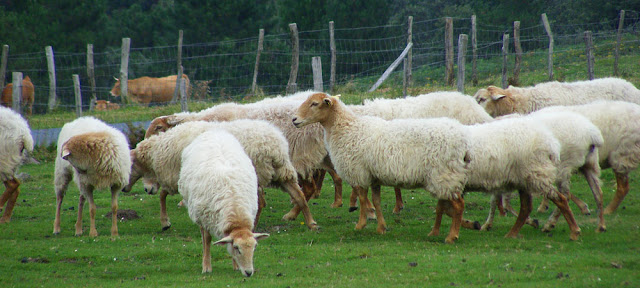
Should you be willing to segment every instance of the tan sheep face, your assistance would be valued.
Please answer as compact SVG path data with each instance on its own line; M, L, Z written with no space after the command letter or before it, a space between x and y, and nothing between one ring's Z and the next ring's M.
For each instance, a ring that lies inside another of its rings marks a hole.
M474 96L479 105L483 107L487 113L493 117L497 117L513 113L514 111L514 99L510 92L495 86L490 86L486 89L479 89Z
M145 134L145 139L158 134L166 131L171 128L167 120L167 117L158 117L153 120L147 130Z
M310 96L307 100L301 104L292 120L293 124L298 128L311 124L318 122L323 122L327 118L334 103L338 99L334 99L330 96L324 93L315 93Z
M269 236L269 234L259 233L253 233L247 230L243 230L241 231L233 232L228 236L214 243L214 245L226 245L229 253L232 257L234 266L234 269L239 270L246 277L252 276L254 272L253 263L253 257L255 249L257 246L257 241L265 238Z
M85 171L91 166L90 164L95 155L101 155L100 152L106 144L107 140L110 136L107 132L90 132L71 137L63 144L60 157L65 160L69 161L79 172Z

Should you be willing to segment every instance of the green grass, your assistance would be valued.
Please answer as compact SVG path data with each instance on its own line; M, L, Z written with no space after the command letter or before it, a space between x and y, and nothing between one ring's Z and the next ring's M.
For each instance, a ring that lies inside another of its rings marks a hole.
M640 196L636 193L640 176L637 171L632 174L631 191L617 212L606 217L608 232L596 233L596 216L575 215L583 233L579 241L570 241L567 223L562 219L553 232L547 234L528 226L523 227L520 239L504 239L505 235L515 221L515 217L497 217L492 232L462 230L456 244L443 244L451 220L445 218L441 237L426 237L433 223L435 200L421 191L404 191L405 208L398 216L391 213L394 202L393 190L383 189L383 210L389 229L385 235L375 233L375 220L361 231L354 230L358 212L349 213L346 207L332 209L333 189L329 176L325 181L321 197L310 202L311 211L321 228L318 232L308 230L301 221L285 222L280 218L290 209L289 197L279 190L267 189L267 206L260 220L258 231L271 233L271 237L261 241L256 249L254 277L246 278L232 269L231 260L224 247L212 247L213 274L201 274L201 243L199 229L188 217L186 209L177 207L180 196L168 197L168 210L173 226L163 233L160 228L158 195L146 195L138 183L131 193L119 195L119 209L134 209L141 218L118 223L120 237L112 240L109 235L110 219L103 216L110 211L110 197L107 191L96 191L98 238L88 237L89 216L85 209L84 222L85 236L73 237L79 190L72 184L63 203L61 235L52 235L55 206L53 183L54 165L50 157L43 157L42 163L24 165L20 171L30 176L22 183L20 196L11 222L0 226L0 279L3 287L108 287L211 286L220 287L338 287L366 285L370 287L445 287L638 287L640 282L640 226L637 220L640 213ZM466 196L465 218L482 221L486 216L489 196L473 192ZM584 180L575 176L572 190L594 208L594 200ZM610 202L616 184L609 169L602 175L605 203ZM548 215L534 213L534 217L544 221ZM348 201L350 188L346 184L344 200Z

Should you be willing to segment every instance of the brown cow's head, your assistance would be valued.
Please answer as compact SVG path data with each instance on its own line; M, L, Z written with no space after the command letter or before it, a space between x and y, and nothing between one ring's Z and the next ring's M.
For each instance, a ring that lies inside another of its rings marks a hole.
M120 89L121 91L120 84L120 80L118 78L114 77L114 78L116 81L113 87L110 92L110 95L114 97L119 97L120 95Z

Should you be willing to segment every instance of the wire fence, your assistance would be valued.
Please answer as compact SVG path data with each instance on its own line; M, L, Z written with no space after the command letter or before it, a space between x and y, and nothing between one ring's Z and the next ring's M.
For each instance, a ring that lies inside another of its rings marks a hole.
M239 100L251 94L251 90L258 44L258 36L250 38L204 43L183 44L182 49L182 65L192 84L210 80L207 92L190 96L192 101ZM360 85L365 92L401 53L407 44L408 24L353 28L342 28L336 23L335 35L336 57L336 86ZM613 59L616 43L619 18L595 23L569 24L557 24L550 20L554 38L554 74L556 80L564 81L586 79L586 65L579 74L575 72L575 58L585 58L584 31L592 31L596 58L596 77L613 76ZM445 70L445 20L441 18L415 21L412 26L412 57L413 87L443 83ZM264 37L264 48L261 53L257 83L259 93L266 95L285 94L292 61L292 41L289 33L271 35L267 33ZM91 95L87 73L87 51L80 51L76 53L56 52L54 46L57 107L64 110L74 110L75 104L72 74L80 75L83 109L88 109ZM502 38L504 33L513 35L513 23L495 24L486 19L477 18L477 45L479 85L494 84L497 75L501 75L502 61ZM299 32L300 51L297 90L313 89L312 57L321 56L323 71L323 86L326 91L329 86L330 49L329 24L326 29ZM178 45L157 47L135 47L136 39L131 39L128 78L133 79L143 76L160 77L177 74ZM32 79L35 89L34 113L47 113L49 94L49 75L44 46L42 53L21 54L17 51L9 53L5 83L11 82L11 72L21 72ZM534 79L522 79L519 84L530 85L548 77L546 56L549 39L541 22L535 23L521 23L520 38L523 52L521 73L532 72L541 77ZM120 72L121 51L118 47L94 53L96 91L98 100L121 101L108 94ZM640 27L640 13L636 11L625 11L620 48L621 63L626 63L623 59L640 53L639 33ZM455 40L459 34L471 34L471 17L465 18L453 18ZM619 77L628 76L635 65L621 65ZM471 63L471 40L467 52L467 63ZM471 65L466 65L466 75L471 75ZM509 58L514 54L512 43L509 47ZM392 74L398 80L402 68ZM467 86L471 84L471 77L466 77ZM454 42L456 52L458 43Z

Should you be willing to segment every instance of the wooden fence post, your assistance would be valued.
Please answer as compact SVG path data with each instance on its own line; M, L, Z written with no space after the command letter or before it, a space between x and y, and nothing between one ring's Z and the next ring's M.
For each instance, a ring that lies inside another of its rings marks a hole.
M614 76L619 76L619 72L618 67L620 45L621 41L621 37L622 31L624 27L625 10L621 10L620 12L618 29L617 30L617 37L615 50L614 71Z
M260 57L263 50L264 33L264 29L259 29L259 34L258 45L256 54L256 58L254 67L254 71L252 83L252 87L251 91L252 95L256 95L257 84L257 80L259 65Z
M407 58L407 74L408 72L407 79L407 85L410 86L412 82L412 48L408 51ZM407 40L407 44L412 42L412 32L413 16L408 16L408 33L407 31L408 36Z
M549 81L551 81L554 79L553 70L553 51L554 41L553 36L548 19L546 13L543 13L541 16L544 27L549 39L548 60L548 69Z
M329 23L330 43L331 60L330 67L330 81L329 88L330 94L334 92L335 79L336 73L336 47L334 35L334 21L330 21Z
M49 94L48 109L50 113L55 107L57 101L56 90L56 81L55 66L54 55L53 51L52 46L46 46L45 51L46 51L46 55L48 67L49 83Z
M585 46L586 50L587 66L587 71L589 79L589 80L593 80L595 78L594 71L594 56L593 51L592 32L590 31L585 31L584 34Z
M87 75L90 82L92 96L91 98L89 110L93 111L95 105L97 100L96 88L94 64L93 49L93 44L88 44L87 47Z
M477 21L476 15L472 15L471 21L472 23L471 37L472 49L472 80L473 86L477 86L478 85L477 64L477 31L476 29Z
M5 85L6 70L8 58L9 46L7 45L3 45L2 54L0 62L0 89L4 89Z
M445 20L445 85L449 86L453 86L453 82L454 78L453 73L454 60L453 33L453 19L450 17L446 17Z
M457 60L458 64L457 83L457 90L462 93L464 93L465 72L466 60L466 54L468 39L468 35L464 34L460 34L458 42L458 56Z
M412 43L409 43L398 57L385 71L383 74L376 82L367 92L371 92L378 88L388 77L391 73L399 64L406 56L409 50L413 45Z
M130 46L130 38L122 38L121 57L120 81L121 95L121 99L123 104L129 104L130 100L128 96L128 65Z
M315 56L317 57L312 57L312 68L313 76L314 90L316 91L323 92L323 85L322 70L321 57Z
M183 34L183 30L179 30L178 48L177 55L177 78L176 85L174 91L173 97L171 101L171 103L176 103L179 94L181 82L180 79L182 79L182 73L183 73L181 57L182 55Z
M404 58L403 61L403 97L405 98L407 97L408 73L409 75L408 66L408 62L407 58Z
M299 54L299 42L297 24L292 22L289 26L291 33L292 51L292 55L290 75L286 91L289 94L294 94L297 90L297 85L296 81L297 81Z
M74 91L76 106L76 116L78 117L82 117L82 102L80 84L79 76L78 74L74 74L72 75L74 86Z
M180 97L181 111L184 112L188 112L187 91L187 86L186 79L180 78L176 82L180 85L178 86L180 93L179 92ZM181 66L179 70L180 74L184 73L183 72L183 67Z
M506 34L503 34L503 40L502 53L503 57L502 74L502 88L505 89L508 87L507 73L508 55L509 34L504 33Z
M512 85L518 86L519 84L519 76L521 68L522 53L522 49L520 39L520 21L515 21L514 24L514 32L513 30L514 36L515 61L515 64L513 72Z
M22 89L23 73L19 72L13 72L12 75L12 108L16 113L21 114L22 114L22 108L21 104L22 98Z

